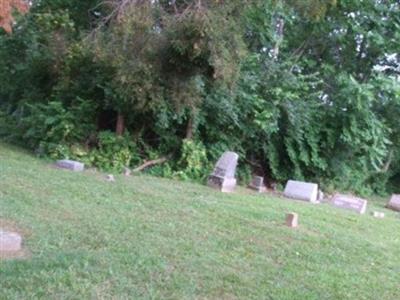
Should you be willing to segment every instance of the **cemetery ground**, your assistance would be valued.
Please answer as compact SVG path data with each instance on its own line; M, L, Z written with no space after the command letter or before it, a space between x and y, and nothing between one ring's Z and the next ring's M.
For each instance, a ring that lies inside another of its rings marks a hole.
M259 194L240 187L234 194L225 194L201 185L139 175L128 177L116 174L114 182L106 182L104 174L92 171L78 173L55 168L47 161L38 159L22 150L0 143L0 226L16 230L23 235L24 256L16 259L0 259L0 299L110 299L194 299L400 299L400 219L398 213L384 209L387 199L369 201L368 211L364 216L324 204L318 205ZM289 212L299 213L299 227L295 229L285 226L285 215ZM377 219L370 215L373 210L385 211L385 219Z

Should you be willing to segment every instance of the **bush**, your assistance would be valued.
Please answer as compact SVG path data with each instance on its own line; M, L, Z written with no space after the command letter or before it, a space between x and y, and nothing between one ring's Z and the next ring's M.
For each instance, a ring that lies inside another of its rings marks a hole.
M128 133L121 136L119 136L112 132L108 131L101 131L98 136L98 145L97 149L92 150L90 154L90 163L95 166L103 170L121 172L124 168L140 161L136 145L132 140Z
M190 179L195 180L204 180L208 175L210 171L211 166L207 158L206 149L202 143L186 139L182 142L181 155L176 167L177 171L173 174L177 177L186 180Z
M49 155L55 158L68 156L68 148L75 143L83 143L96 129L93 120L94 112L96 108L91 102L79 99L69 108L65 108L61 102L57 101L53 101L43 104L26 104L23 112L23 116L18 120L15 115L14 120L18 125L14 134L24 140L27 146L37 151L43 155Z

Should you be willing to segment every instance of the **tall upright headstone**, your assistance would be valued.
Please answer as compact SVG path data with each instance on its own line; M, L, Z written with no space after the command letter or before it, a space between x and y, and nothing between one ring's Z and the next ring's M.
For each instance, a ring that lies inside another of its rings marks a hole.
M354 211L360 214L364 214L366 212L367 206L367 200L348 195L339 194L335 194L333 198L332 199L332 205L333 205L340 208Z
M220 158L217 163L212 174L208 178L208 186L218 189L223 192L232 192L235 187L237 182L235 176L239 155L233 152L225 152Z
M293 199L307 201L313 203L318 203L318 184L303 182L299 181L289 180L286 185L284 192L284 196Z
M391 198L388 204L387 203L387 208L400 212L400 194L393 194Z

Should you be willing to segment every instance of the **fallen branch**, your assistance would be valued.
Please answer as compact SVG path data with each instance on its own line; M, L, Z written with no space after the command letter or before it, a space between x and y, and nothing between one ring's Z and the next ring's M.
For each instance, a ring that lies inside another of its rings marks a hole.
M133 170L133 172L139 172L147 168L157 164L161 164L167 161L168 159L168 157L161 157L161 158L153 160L147 161L138 167Z

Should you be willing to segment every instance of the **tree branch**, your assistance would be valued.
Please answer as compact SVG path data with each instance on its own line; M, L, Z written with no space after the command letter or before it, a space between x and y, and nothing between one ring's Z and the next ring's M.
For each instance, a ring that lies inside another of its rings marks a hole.
M133 170L133 172L139 172L147 168L157 164L161 164L165 162L170 158L166 157L162 157L157 159L148 161L144 163L138 167Z

